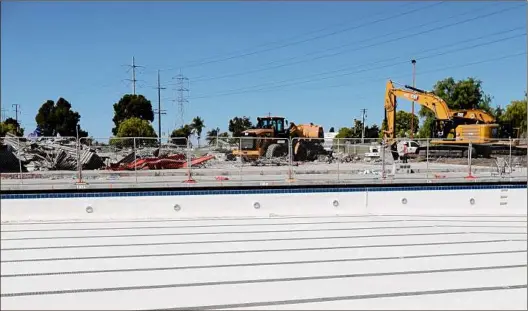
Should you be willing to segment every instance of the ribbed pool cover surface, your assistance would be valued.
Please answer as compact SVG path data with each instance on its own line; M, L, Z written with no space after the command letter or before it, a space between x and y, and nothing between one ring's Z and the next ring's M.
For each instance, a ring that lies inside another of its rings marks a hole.
M3 223L1 235L1 309L84 309L191 309L327 309L527 309L527 216L419 216L357 216L212 219L206 220L169 220L74 222Z

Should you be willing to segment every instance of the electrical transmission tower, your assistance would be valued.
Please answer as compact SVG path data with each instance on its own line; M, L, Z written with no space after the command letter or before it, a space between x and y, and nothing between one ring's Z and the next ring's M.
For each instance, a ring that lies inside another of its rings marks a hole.
M132 69L132 79L125 79L128 81L132 82L133 88L133 95L137 94L136 93L136 82L138 81L136 78L136 68L144 67L142 66L136 65L135 61L135 57L133 57L132 60L132 65L126 65Z
M184 124L184 112L185 106L189 101L188 102L189 86L189 79L181 74L181 71L175 78L177 81L177 89L176 87L177 94L178 112L180 120L182 127Z

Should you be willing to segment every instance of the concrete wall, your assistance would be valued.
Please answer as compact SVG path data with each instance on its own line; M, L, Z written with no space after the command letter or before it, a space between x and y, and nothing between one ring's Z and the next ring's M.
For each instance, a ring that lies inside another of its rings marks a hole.
M2 200L1 211L2 222L11 221L70 220L100 220L117 219L122 220L172 218L183 218L250 217L330 215L373 214L442 214L446 215L465 214L491 214L495 215L506 214L527 215L527 188L510 189L497 189L445 190L412 191L372 191L309 193L265 194L233 194L158 196L69 198L26 199L22 198Z

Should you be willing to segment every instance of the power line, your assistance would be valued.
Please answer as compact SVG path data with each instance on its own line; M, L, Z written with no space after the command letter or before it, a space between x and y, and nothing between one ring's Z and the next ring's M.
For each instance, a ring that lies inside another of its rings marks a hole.
M265 84L256 85L248 87L226 91L226 92L218 94L206 95L197 97L193 97L193 99L198 99L218 96L222 96L241 93L251 92L253 88L258 88L258 90L263 90L272 88L288 86L307 83L335 78L365 72L397 66L403 64L407 64L408 60L384 65L371 68L367 68L350 72L346 72L341 74L313 79L274 86L270 86L262 88L262 85L283 83L291 81L293 80L285 80L277 82L272 82ZM452 49L452 50L414 58L417 60L421 60L445 55L472 49L479 47L497 43L515 38L521 37L526 35L526 33L508 37L482 43L463 48ZM453 46L451 43L447 46ZM383 60L376 63L384 62ZM296 81L300 79L292 79ZM438 50L436 47L434 50ZM433 49L426 49L429 50L433 50ZM319 74L315 76L321 75Z
M418 76L424 74L436 72L454 68L461 68L474 65L511 58L527 54L527 52L521 52L500 57L487 59L475 62L462 64L439 68L427 71L422 71L415 76ZM282 87L278 86L274 88L269 88L253 90L243 92L228 94L224 94L220 95L203 97L203 98L216 97L231 95L236 95L250 93L257 93L263 91L269 92L270 90L277 89L281 89ZM345 83L343 84L333 85L316 88L310 88L310 90L325 89L329 88L344 87L350 87L351 83ZM389 77L380 78L376 76L375 78L364 80L357 84L356 85L366 82L379 81L377 80L389 79ZM393 78L408 77L408 71L406 74L398 76L392 77ZM195 99L200 99L198 98L192 98Z
M318 33L319 33L337 26L342 26L349 23L349 19L348 21L337 23L338 24L329 25L319 29L291 36L287 38L264 43L255 45L251 47L238 50L221 54L214 56L207 57L199 59L189 62L190 65L224 57L232 56L234 54L243 54L249 51L252 51L259 48L271 46L281 44L285 42L289 42L293 40ZM416 2L412 2L401 6L403 8L417 5ZM361 19L361 17L354 21L362 20L368 18L363 14ZM179 68L168 68L167 70L173 70ZM367 16L372 18L372 15ZM380 13L375 15L381 15Z
M392 63L374 69L380 69L399 65L405 63L407 63L408 55L400 56L383 59L365 64L361 64L315 74L310 75L299 78L268 82L252 86L239 88L227 91L229 92L245 90L266 85L278 84L288 82L295 80L305 79L311 77L315 77L341 72L346 72L351 69L360 68L365 66L379 64L404 58L407 60L396 63ZM431 51L437 51L447 46L452 47L458 45L480 40L480 39L487 38L500 34L504 34L523 29L526 27L521 26L511 29L505 30L490 34L488 34L473 38L468 40L464 39L456 42L445 44L431 48L426 49L413 53L416 56ZM464 49L456 48L452 51L445 52L434 54L432 56L439 55L443 55L467 49L474 48L512 39L512 37L508 37L467 47ZM419 58L422 59L431 58L431 55ZM513 37L513 38L525 35L524 33ZM357 74L357 71L353 72ZM336 75L331 77L337 77Z
M192 63L190 64L178 67L190 68L204 65L214 63L222 62L234 59L258 54L288 47L325 38L367 26L379 23L385 21L401 17L423 10L439 5L446 1L440 1L435 3L429 4L423 7L399 13L392 12L386 17L365 23L344 28L345 29L336 30L326 34L316 36L309 38L286 43L273 47L262 49L256 51L243 53L213 60ZM178 68L168 68L167 70L174 70Z
M508 59L524 55L528 55L526 51L525 52L521 52L502 56L493 58L490 58L478 61L468 63L458 64L450 66L445 66L424 71L420 71L419 73L416 73L416 76L424 75L443 71L451 69L455 69L467 67L486 63ZM388 77L375 77L367 80L363 80L355 85L359 85L363 84L367 82L381 81L389 79L393 80L397 78L405 78L409 76L408 71L404 74ZM352 83L348 82L347 83L343 83L332 85L316 88L310 88L310 90L316 90L332 88L346 87L350 87Z
M476 16L472 18L463 20L453 23L436 27L411 34L389 39L384 41L358 47L330 54L322 55L306 59L277 65L248 71L244 72L236 73L213 77L198 79L194 82L201 82L215 79L219 79L243 75L265 71L276 69L312 61L335 56L350 52L354 52L365 49L379 46L401 40L412 38L416 36L425 34L463 24L480 19L503 13L514 9L521 6L512 7ZM448 20L457 17L483 10L481 9L477 10L474 10L450 16L441 20ZM402 31L403 30L398 31L378 36L377 38L383 38ZM342 47L372 40L372 38L340 46ZM437 21L427 23L411 28L414 29L423 26L439 22ZM331 51L333 49L327 49L327 51ZM309 55L308 53L303 56ZM297 56L292 59L298 58Z

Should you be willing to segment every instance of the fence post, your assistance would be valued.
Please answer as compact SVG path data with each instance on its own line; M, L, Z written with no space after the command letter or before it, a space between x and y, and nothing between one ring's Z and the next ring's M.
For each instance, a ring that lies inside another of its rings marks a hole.
M134 168L135 182L137 185L137 161L136 144L136 139L134 136L133 140L133 144L134 162Z
M429 181L429 138L427 138L426 143L426 180Z
M386 177L385 172L385 147L386 143L385 140L383 140L381 145L382 145L382 163L382 178L384 181Z
M191 168L192 164L191 157L191 148L190 144L189 137L186 138L187 144L187 150L186 154L187 162L187 179L183 182L186 183L196 183L196 180L193 179L192 174Z
M76 144L77 160L77 164L78 176L77 181L78 183L82 183L83 182L82 177L82 167L80 157L80 139L77 135Z
M468 176L465 178L471 179L475 178L472 174L472 143L470 140L468 147Z
M19 184L23 184L23 178L22 165L20 157L20 139L21 138L17 137L17 156L19 164L19 177L20 181Z
M295 180L293 176L293 145L295 138L288 138L288 182L294 182Z
M337 158L337 180L339 184L340 182L340 160L341 159ZM337 138L338 150L338 155L339 153L339 147L341 138Z
M509 171L510 175L511 175L513 171L512 166L512 139L513 138L509 137Z

